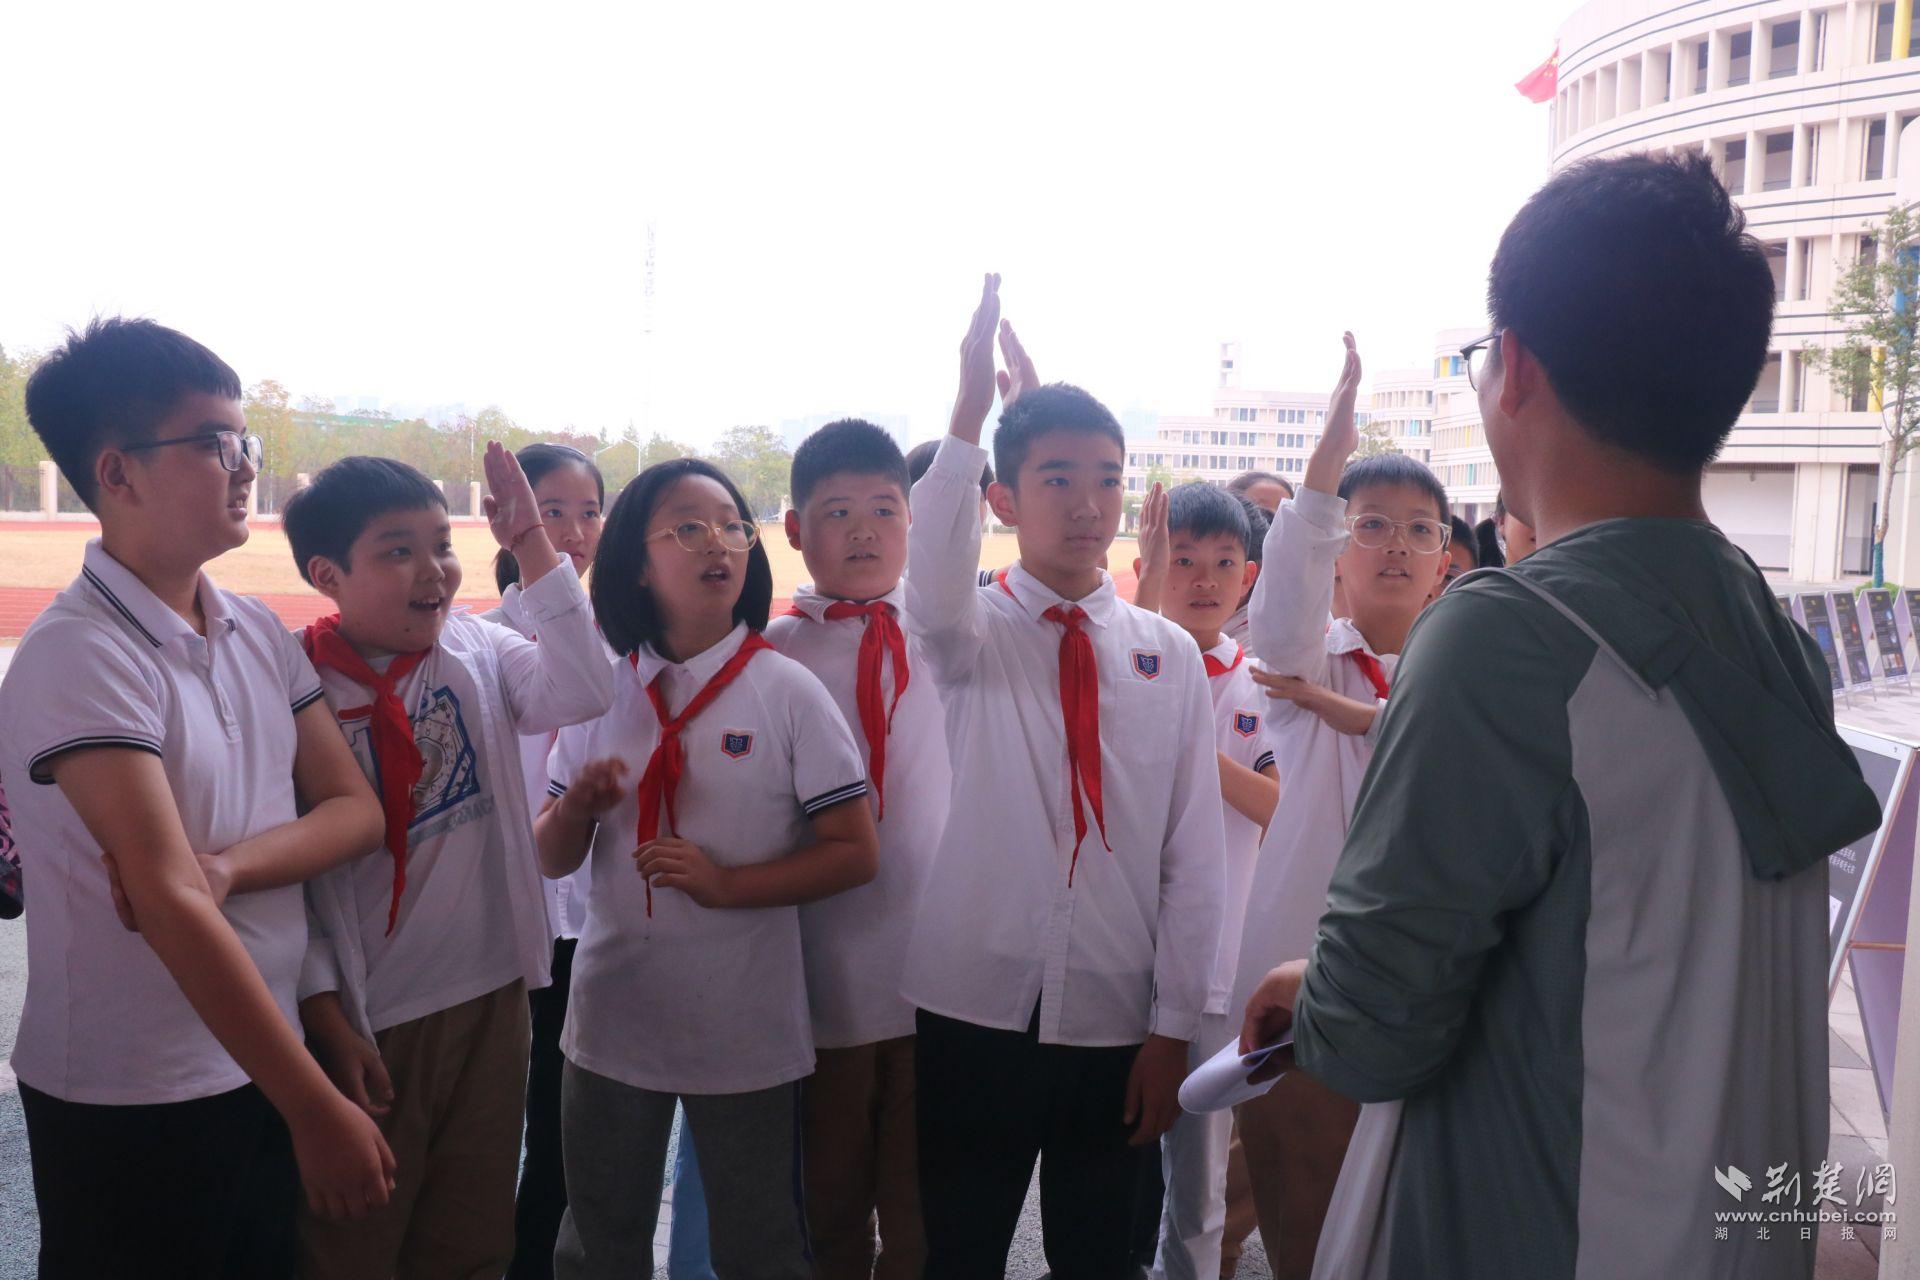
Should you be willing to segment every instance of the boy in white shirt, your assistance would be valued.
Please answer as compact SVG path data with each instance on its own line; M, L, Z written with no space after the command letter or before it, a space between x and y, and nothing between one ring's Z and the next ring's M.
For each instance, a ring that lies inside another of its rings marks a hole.
M1347 462L1358 441L1353 408L1362 367L1351 334L1347 334L1345 365L1299 494L1282 505L1272 522L1250 608L1253 653L1277 678L1276 693L1294 705L1274 702L1267 729L1286 791L1263 840L1249 895L1231 1006L1237 1019L1258 983L1278 964L1310 951L1362 778L1372 758L1371 720L1385 701L1406 635L1447 570L1448 512L1445 491L1424 464L1389 453ZM1266 1094L1236 1109L1262 1236L1276 1277L1305 1280L1359 1105L1292 1071ZM1337 581L1349 616L1329 620Z
M807 1205L817 1275L826 1280L918 1280L924 1267L914 1112L914 1007L899 993L899 976L928 863L945 825L951 783L942 709L920 650L901 630L909 518L907 465L892 437L870 422L847 420L826 425L805 440L794 455L786 528L789 542L801 551L813 580L797 590L792 611L771 621L765 634L775 647L821 679L864 747L880 842L879 874L873 882L800 908L817 1067L804 1086ZM877 1263L873 1244L876 1213L881 1243Z
M916 1063L922 1192L931 1277L999 1275L1038 1156L1049 1262L1056 1277L1121 1275L1131 1254L1136 1187L1160 1137L1172 1124L1191 1042L1200 1032L1221 921L1225 857L1218 773L1212 751L1213 715L1199 651L1176 625L1120 601L1100 564L1119 526L1125 439L1112 415L1080 389L1041 385L1011 328L1001 326L1003 415L995 442L994 514L1018 533L1021 556L1002 582L978 585L980 431L993 399L998 279L990 275L962 349L961 383L949 434L913 495L916 518L909 535L908 625L926 641L929 673L944 702L955 782L951 818L932 865L909 947L903 992L919 1008Z
M515 555L523 578L519 602L540 636L536 644L507 627L449 611L462 577L442 496L420 472L394 460L353 456L326 467L287 506L284 526L302 575L341 609L307 628L304 639L332 707L383 802L386 851L320 877L307 886L316 929L302 980L300 1012L316 1052L340 1087L377 1118L403 1164L393 1205L360 1224L302 1223L302 1273L311 1276L503 1273L512 1256L515 1187L530 1033L526 990L548 983L549 935L520 759L519 734L555 730L600 714L612 702L613 672L573 565L553 548L522 470L505 449L489 443L487 512L495 538Z
M26 998L11 1065L20 1079L40 1223L40 1275L54 1278L150 1274L157 1261L192 1276L285 1275L292 1266L299 1176L316 1211L359 1215L386 1202L394 1161L372 1122L332 1086L300 1041L293 1005L306 933L299 881L376 847L380 811L323 705L313 668L263 604L216 589L201 566L247 541L247 494L261 459L259 438L248 434L235 372L197 341L147 320L97 319L47 359L27 385L28 418L65 476L102 523L79 576L30 626L0 687L0 771L8 786L14 835L34 885ZM114 867L133 933L115 915Z
M1156 485L1143 506L1135 604L1154 609L1186 630L1202 651L1212 699L1226 830L1226 908L1201 1035L1194 1041L1190 1057L1196 1066L1236 1036L1238 1029L1228 1007L1249 890L1262 837L1279 795L1278 776L1263 728L1267 700L1251 677L1252 663L1224 628L1258 577L1249 504L1217 486L1194 481L1164 492ZM1227 1220L1226 1186L1232 1113L1224 1111L1205 1115L1181 1114L1163 1141L1165 1199L1154 1275L1190 1280L1213 1280L1220 1275Z

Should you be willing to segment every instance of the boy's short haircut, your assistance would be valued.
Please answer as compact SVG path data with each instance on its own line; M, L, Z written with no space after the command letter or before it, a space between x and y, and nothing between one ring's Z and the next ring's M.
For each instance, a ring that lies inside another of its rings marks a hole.
M1261 563L1265 539L1269 530L1273 517L1263 509L1242 496L1239 500L1247 514L1249 525L1249 550L1247 558L1250 562Z
M1356 459L1348 463L1341 476L1337 492L1340 498L1348 500L1360 489L1375 486L1402 485L1420 489L1435 502L1435 515L1446 520L1450 515L1449 503L1444 488L1435 475L1424 463L1395 451Z
M1201 481L1190 481L1168 490L1168 530L1170 535L1184 535L1195 539L1219 536L1229 536L1240 542L1249 558L1252 553L1251 528L1244 501L1215 485Z
M1124 463L1126 448L1123 429L1110 411L1089 393L1076 386L1062 382L1049 384L1028 391L1002 413L993 440L994 465L1004 485L1015 488L1020 467L1024 464L1034 438L1052 431L1070 431L1107 436L1116 446Z
M917 484L931 466L939 445L938 440L925 442L912 448L906 455L910 484ZM983 498L996 477L991 463L983 466L980 484Z
M1537 358L1566 411L1594 438L1679 474L1701 470L1716 456L1758 381L1768 353L1776 290L1765 256L1705 156L1632 155L1578 162L1553 177L1529 199L1504 231L1489 274L1488 309L1496 330L1509 330Z
M24 394L27 417L59 470L89 509L96 509L95 461L105 447L149 441L158 425L188 393L198 392L240 400L243 388L235 371L205 346L179 332L147 319L96 317L79 334L69 330L66 342L45 358L29 379Z
M287 502L281 520L301 577L312 584L308 566L313 556L322 556L350 571L349 554L353 543L373 520L389 513L447 506L443 493L428 477L408 464L389 458L350 455L323 468Z
M1241 473L1228 482L1225 487L1228 492L1243 499L1250 488L1259 483L1270 483L1279 485L1290 499L1295 496L1295 489L1291 482L1280 475L1264 471L1254 470Z
M1478 538L1473 527L1457 514L1451 514L1448 518L1452 532L1450 546L1464 546L1474 562L1474 567L1478 568L1480 563Z
M912 487L905 459L893 438L883 429L865 420L849 418L829 423L805 438L793 455L790 478L790 501L796 509L804 506L820 482L833 474L878 475L898 485L904 499Z

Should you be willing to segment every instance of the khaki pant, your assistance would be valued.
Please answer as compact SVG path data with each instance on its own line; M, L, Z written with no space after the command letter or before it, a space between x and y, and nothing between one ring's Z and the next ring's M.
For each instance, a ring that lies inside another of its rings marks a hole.
M915 1109L914 1037L908 1036L856 1047L816 1050L816 1073L804 1081L804 1159L809 1222L815 1257L815 1276L828 1280L920 1280L926 1254L920 1210ZM876 1264L875 1216L879 1226L879 1249Z
M497 1280L512 1259L514 1204L531 1033L525 984L518 980L491 993L376 1033L376 1042L395 1088L393 1107L378 1124L396 1159L396 1189L387 1208L361 1221L326 1222L301 1209L299 1274L307 1280L382 1280L386 1277Z
M1359 1112L1359 1104L1330 1090L1297 1069L1286 1073L1270 1091L1235 1108L1259 1229L1276 1280L1309 1280L1321 1229Z

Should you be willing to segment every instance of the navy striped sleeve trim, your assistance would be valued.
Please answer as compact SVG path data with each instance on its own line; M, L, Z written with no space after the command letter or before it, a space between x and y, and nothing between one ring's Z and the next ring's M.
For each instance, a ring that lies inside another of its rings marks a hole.
M324 689L317 688L306 695L294 701L291 706L292 711L297 714L323 697Z
M82 566L82 576L100 592L114 609L144 637L154 648L159 648L163 645L118 598L104 582L89 569Z
M802 802L802 809L807 816L811 817L826 809L867 794L869 790L868 783L863 779L827 792Z
M1268 767L1276 764L1276 753L1270 750L1263 753L1257 760L1254 766L1255 773Z
M33 783L52 786L54 779L44 767L52 758L80 749L99 747L131 748L149 752L158 757L162 754L159 744L149 739L120 735L86 735L61 742L38 753L29 760L29 777Z
M567 791L567 787L557 781L549 780L546 791L548 795L557 798L563 798Z

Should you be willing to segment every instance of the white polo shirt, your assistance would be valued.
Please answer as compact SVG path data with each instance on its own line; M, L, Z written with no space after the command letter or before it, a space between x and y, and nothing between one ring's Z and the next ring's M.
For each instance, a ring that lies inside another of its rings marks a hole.
M914 1034L915 1007L900 994L899 978L927 868L946 822L951 782L942 708L919 639L907 637L907 682L895 707L896 678L891 655L883 662L881 680L886 706L892 708L883 779L885 810L879 821L879 874L868 884L799 908L815 1045L838 1049ZM819 678L832 696L865 757L867 747L858 712L858 653L867 623L861 617L825 621L824 613L836 600L816 593L810 584L798 589L793 604L805 617L774 617L765 633L770 642ZM899 585L883 599L899 618L904 613L904 586Z
M1109 853L1091 822L1075 868L1073 815L1059 679L1061 627L1041 615L1062 600L1016 563L1001 584L979 587L976 576L981 540L978 483L986 451L950 435L912 493L907 620L924 644L945 709L954 780L951 814L932 865L909 949L903 993L921 1009L988 1027L1024 1031L1038 1006L1041 1042L1089 1046L1138 1045L1150 1032L1189 1041L1199 1032L1222 922L1225 852L1213 713L1199 651L1189 635L1169 621L1117 600L1110 577L1077 604L1085 611L1098 669L1102 782Z
M551 934L557 939L577 939L583 930L591 878L590 863L583 863L575 873L557 880L542 879L542 890ZM538 816L548 796L547 762L556 735L552 732L520 736L520 759L525 778L529 813ZM500 606L481 615L483 619L509 627L528 639L534 639L534 627L521 598L522 586L515 582L504 590Z
M88 745L128 747L156 753L165 769L188 843L197 852L215 852L296 819L294 713L322 696L318 678L297 644L262 602L220 591L204 573L198 587L207 633L203 639L95 541L87 545L82 573L29 627L0 686L0 762L26 878L32 883L26 997L11 1065L21 1081L71 1102L112 1105L166 1103L207 1097L245 1085L248 1077L213 1037L141 934L126 931L114 912L101 850L47 771L51 758ZM229 897L222 908L290 1024L298 1028L294 995L308 936L301 889L291 886Z
M670 1093L725 1094L768 1088L807 1076L815 1063L796 907L727 909L702 908L676 889L655 888L649 918L645 884L636 870L637 786L659 737L659 722L645 688L661 672L669 711L684 708L750 634L743 623L718 644L684 663L670 663L643 647L637 669L622 661L612 710L600 719L560 731L550 766L556 796L592 761L616 757L628 764L630 789L602 819L592 842L593 877L586 927L575 956L562 1050L579 1067L635 1087ZM812 842L810 816L868 792L864 765L853 735L819 679L776 651L757 652L733 681L680 733L686 761L676 794L677 832L721 866L753 865L781 858Z
M1217 749L1229 759L1256 772L1275 761L1265 737L1266 712L1269 701L1251 677L1252 662L1235 640L1225 635L1207 654L1228 670L1208 677L1214 712ZM1226 851L1226 908L1209 991L1207 1013L1225 1014L1231 993L1250 888L1262 836L1262 826L1223 802ZM1220 1046L1203 1046L1210 1051Z

